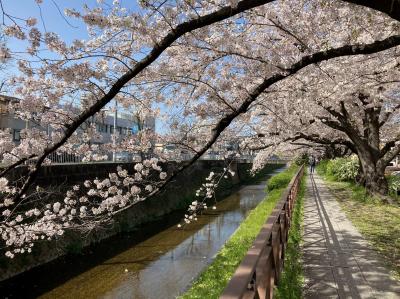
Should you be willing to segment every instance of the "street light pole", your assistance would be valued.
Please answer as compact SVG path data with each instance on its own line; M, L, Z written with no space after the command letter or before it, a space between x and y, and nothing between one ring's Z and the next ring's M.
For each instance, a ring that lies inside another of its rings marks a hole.
M113 144L113 162L116 162L116 149L115 151L116 143L116 138L117 122L117 102L115 99L115 103L114 120L114 130L113 135L114 133Z

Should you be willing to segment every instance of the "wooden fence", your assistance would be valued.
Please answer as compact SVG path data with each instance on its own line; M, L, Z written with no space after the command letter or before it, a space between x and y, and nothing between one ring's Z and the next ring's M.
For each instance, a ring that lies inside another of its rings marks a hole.
M291 181L284 193L266 222L261 229L252 246L249 250L234 274L219 299L247 298L258 298L262 299L267 298L273 298L273 293L274 285L277 285L283 266L284 257L288 239L288 233L296 198L304 171L304 166L302 166Z

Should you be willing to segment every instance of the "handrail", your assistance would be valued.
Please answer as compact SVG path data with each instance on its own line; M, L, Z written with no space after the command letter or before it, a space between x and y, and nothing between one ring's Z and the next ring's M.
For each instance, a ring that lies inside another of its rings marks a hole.
M283 266L285 252L288 239L288 233L292 214L296 197L299 189L300 181L304 173L304 165L302 165L290 182L279 201L261 229L254 242L234 274L219 299L258 298L273 298L273 291L274 285L277 285Z

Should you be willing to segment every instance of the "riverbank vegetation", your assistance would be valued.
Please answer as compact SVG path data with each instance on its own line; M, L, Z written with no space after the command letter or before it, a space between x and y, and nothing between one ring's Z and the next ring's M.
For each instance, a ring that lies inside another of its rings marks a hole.
M392 270L395 277L400 280L400 208L398 198L393 192L392 195L395 199L393 203L384 203L380 198L369 195L364 187L357 185L353 179L345 178L350 172L350 163L349 159L336 159L332 161L322 161L317 167L317 172L324 177L326 184L336 198L346 215L361 233L383 257L388 267ZM389 176L389 183L392 179Z
M317 168L320 174L321 174L327 179L331 181L344 182L349 183L353 187L359 186L358 191L358 196L360 196L367 200L372 201L370 200L376 201L383 198L376 197L367 191L362 185L363 181L360 181L360 166L358 157L355 154L350 157L344 158L338 158L330 160L323 160L319 163ZM397 201L399 204L399 196L397 192L400 188L400 176L388 175L387 174L386 179L388 183L388 194L390 197L389 201Z
M254 209L242 223L236 231L219 252L211 264L197 279L189 290L179 298L185 299L204 298L217 298L223 290L256 237L260 229L280 198L291 179L298 169L298 167L294 165L284 171L272 177L267 185L268 194L264 200ZM295 245L295 236L292 241ZM286 280L289 282L289 275Z
M302 291L304 280L302 261L302 251L299 249L302 242L303 222L304 208L304 203L305 183L306 173L301 182L301 183L293 214L291 227L289 231L289 237L285 255L284 268L280 279L279 284L274 293L274 297L278 299L296 299L302 297Z

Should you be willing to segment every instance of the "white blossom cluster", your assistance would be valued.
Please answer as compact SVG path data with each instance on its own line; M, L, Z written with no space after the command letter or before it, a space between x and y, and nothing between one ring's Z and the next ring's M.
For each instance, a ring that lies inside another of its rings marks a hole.
M12 68L17 70L5 84L12 95L20 98L6 106L10 113L26 122L26 128L21 131L21 140L16 144L9 129L0 129L0 166L14 168L27 162L30 172L41 168L36 164L46 153L60 154L64 152L83 157L83 162L102 161L107 152L127 151L140 154L155 150L154 144L176 145L176 149L159 154L172 160L184 160L199 156L212 147L219 156L239 150L257 154L254 169L260 169L273 151L295 151L312 143L309 139L296 146L293 141L300 133L324 140L350 141L350 135L327 126L338 121L337 112L345 106L355 133L361 136L364 132L363 122L367 111L380 111L379 120L382 124L372 147L378 152L384 143L393 141L392 155L399 148L399 94L398 90L399 64L398 46L369 55L348 56L312 64L291 73L292 67L303 63L303 59L317 53L325 55L326 51L348 45L353 49L400 34L399 22L385 14L362 6L331 0L298 0L274 1L237 14L233 12L247 0L185 1L139 1L140 10L131 10L123 6L123 1L99 1L65 9L65 20L76 19L87 27L87 39L71 39L49 30L42 30L34 16L25 18L13 17L3 11L3 32L7 40L0 45L0 63L14 63ZM0 232L10 251L7 255L28 251L35 240L53 238L68 228L80 226L90 228L153 193L167 177L155 161L144 161L131 171L120 169L105 179L89 180L69 190L63 201L48 203L44 199L37 200L38 206L24 205L32 200L32 195L18 196L20 181L9 182L0 174ZM114 132L111 142L100 146L95 144L102 141L102 132L93 124L102 122L106 112L111 112L111 100L128 112L143 125L149 115L155 116L164 124L165 136L142 131L135 135L122 137ZM196 219L199 211L207 207L206 201L215 197L215 189L226 174L211 174L197 193L202 200L194 201L189 209L185 222ZM197 24L202 16L207 16L208 25L184 34L176 34ZM223 14L227 7L230 14L211 25L209 18ZM191 26L178 26L192 20ZM261 90L269 80L274 83ZM34 0L39 6L43 0Z
M230 176L233 177L236 173L230 169L233 160L231 160L228 165L228 166L223 168L222 172L218 173L211 171L200 188L196 190L195 196L202 198L194 201L189 205L187 212L184 216L183 223L185 224L189 224L193 221L197 221L199 214L203 211L208 209L207 202L210 202L210 199L214 199L212 209L215 210L216 208L216 200L215 193L216 189L219 185L222 179L226 179ZM182 227L182 223L178 223L178 228Z
M46 204L42 206L38 205L25 211L23 205L15 204L7 194L11 195L13 188L8 187L8 181L4 178L0 178L0 194L6 194L5 198L0 205L0 234L8 250L5 255L11 258L18 253L30 252L35 242L44 239L49 240L62 235L66 229L83 230L111 220L112 216L154 194L167 177L166 173L162 171L158 158L153 158L135 164L130 175L128 170L118 166L116 173L110 173L108 178L102 179L86 180L82 185L75 185L67 191L64 200ZM41 191L40 186L37 191Z

